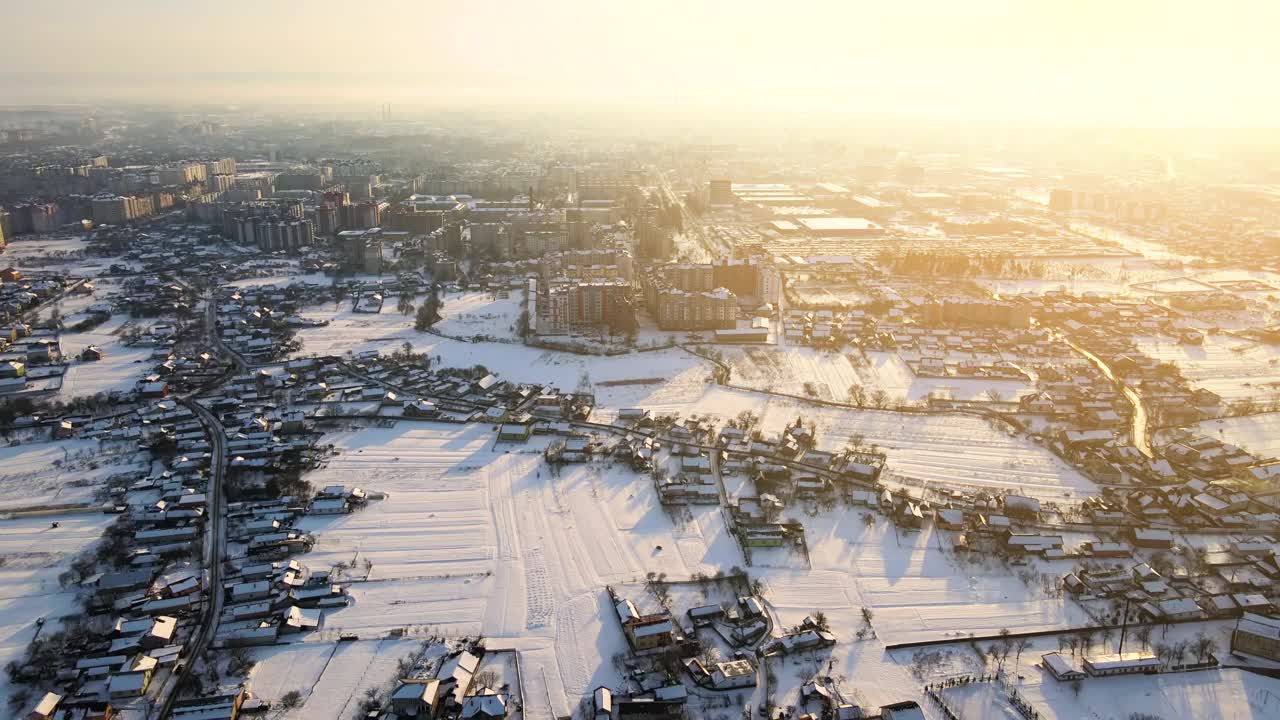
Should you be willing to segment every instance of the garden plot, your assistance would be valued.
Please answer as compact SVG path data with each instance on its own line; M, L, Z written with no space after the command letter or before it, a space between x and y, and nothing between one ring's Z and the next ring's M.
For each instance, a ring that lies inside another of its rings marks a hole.
M89 438L50 442L37 442L0 448L0 512L22 508L60 506L93 503L95 492L112 476L121 473L146 471L149 466L149 455L131 443L103 443Z
M75 557L93 547L114 517L91 512L76 514L55 514L0 520L0 665L22 660L29 644L39 632L53 633L58 630L60 618L83 614L75 590L62 588L59 578ZM0 675L0 697L7 698L10 693L8 673ZM36 626L37 618L47 619L43 628Z
M64 397L92 396L99 393L126 392L133 390L138 381L152 369L150 362L152 348L140 346L128 346L121 340L121 333L129 321L126 315L117 315L92 331L81 333L66 333L60 336L61 351L69 360L59 393ZM79 353L91 345L99 347L106 354L102 360L87 362L78 359Z
M305 560L310 566L347 568L353 606L326 614L326 624L354 631L384 631L410 625L442 625L457 633L476 632L483 614L484 585L494 568L495 534L490 517L488 493L481 470L492 456L492 433L484 426L434 428L416 424L336 434L328 437L343 453L331 459L327 467L307 476L312 485L349 484L388 494L387 499L371 502L366 509L347 515L308 517L298 527L316 535L316 545ZM475 602L459 602L469 594Z
M1264 401L1280 395L1280 346L1261 344L1220 334L1208 334L1201 345L1182 344L1171 338L1148 336L1133 338L1139 350L1155 359L1174 363L1192 386L1206 389L1217 394L1227 401L1249 399Z
M1273 459L1280 458L1280 413L1271 412L1252 415L1203 421L1192 427L1195 432L1213 437L1240 447L1261 459Z
M769 348L723 348L725 359L732 367L731 384L761 390L837 402L847 402L850 386L861 385L869 397L878 390L883 391L889 403L921 402L933 395L959 400L986 400L993 395L1006 400L1033 392L1034 385L1024 381L977 378L939 378L917 377L897 353L879 352L866 353L829 351L805 347Z
M555 477L542 459L542 440L525 445L497 444L490 426L407 423L396 426L332 434L324 438L342 451L323 469L307 476L312 485L348 484L388 494L351 515L306 517L299 527L315 534L317 546L302 560L315 568L344 564L352 605L325 614L325 628L371 636L402 627L451 635L483 633L493 647L521 649L525 675L546 683L548 701L531 696L529 718L563 714L599 684L617 681L611 658L626 645L603 586L613 582L642 581L649 571L683 579L697 572L712 574L744 563L717 507L695 508L672 519L661 507L650 479L609 461L564 467Z
M367 690L372 689L384 694L391 691L397 679L398 664L421 649L423 641L410 639L384 639L343 643L323 642L305 642L257 649L253 651L257 663L249 675L250 686L254 695L274 702L290 691L299 691L302 701L298 706L276 716L282 720L342 720L353 716Z
M962 633L993 634L1003 627L1016 631L1081 626L1090 620L1083 610L1065 598L1046 596L1032 567L1024 568L1026 583L1010 569L981 555L965 556L951 552L952 537L943 531L899 532L889 520L875 514L876 524L867 526L860 511L842 511L803 519L813 569L846 572L856 578L857 604L875 608L875 628L882 642L895 643L940 639ZM1056 578L1065 570L1047 571Z

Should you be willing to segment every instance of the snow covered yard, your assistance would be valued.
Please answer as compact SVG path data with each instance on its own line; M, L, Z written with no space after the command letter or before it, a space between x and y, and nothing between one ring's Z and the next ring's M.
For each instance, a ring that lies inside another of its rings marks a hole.
M76 556L94 546L113 517L96 512L70 514L53 514L0 520L0 667L24 657L29 643L41 632L51 633L58 630L58 619L67 616L78 616L82 613L74 588L63 589L58 578ZM7 673L0 673L0 697L8 698L11 690ZM46 619L43 629L36 625L37 617Z
M132 471L145 471L149 466L149 457L134 445L125 443L104 443L91 439L74 439L61 441L40 442L0 447L0 512L19 508L93 502L95 492L111 476Z
M421 650L423 640L404 638L396 639L362 640L355 642L304 642L254 649L253 654L257 662L250 675L250 688L255 695L274 703L291 691L298 691L301 701L299 705L276 716L281 720L344 720L352 716L368 689L387 691L395 684L399 662Z

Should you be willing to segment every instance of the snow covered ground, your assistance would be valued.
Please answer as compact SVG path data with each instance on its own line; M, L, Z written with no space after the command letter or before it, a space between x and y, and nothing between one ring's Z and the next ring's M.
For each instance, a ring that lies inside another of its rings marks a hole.
M1246 416L1203 421L1194 426L1195 432L1207 435L1238 446L1262 459L1271 459L1280 458L1280 413L1273 412Z
M1180 344L1176 339L1149 336L1134 338L1139 350L1156 359L1175 363L1191 384L1212 391L1228 401L1249 398L1261 401L1280 396L1280 346L1267 345L1215 333L1206 336L1202 345Z
M316 548L302 560L313 567L349 563L351 607L326 613L325 628L370 636L401 627L453 635L484 633L490 647L520 649L527 688L547 688L526 698L529 718L566 714L597 685L617 679L610 659L626 646L604 589L608 583L641 581L649 571L680 577L744 564L718 508L700 508L677 524L661 509L651 482L627 468L603 463L570 467L554 478L541 457L542 440L527 445L496 444L491 426L403 423L397 426L332 434L324 439L343 450L326 468L307 476L312 485L355 484L389 496L352 515L307 518L300 526L317 535ZM373 562L365 581L365 559Z
M441 320L434 328L447 335L468 337L481 334L496 337L513 339L519 337L515 326L521 310L523 292L513 292L509 298L499 299L489 292L469 292L454 293L445 297ZM414 301L419 304L424 296Z
M71 560L94 545L114 517L95 512L70 514L57 514L11 519L0 519L0 666L22 659L29 644L38 632L57 632L59 618L81 614L74 589L62 589L58 575L68 569ZM0 673L0 697L8 698L10 694L8 673ZM43 629L36 625L37 618L46 618Z
M953 553L954 534L943 531L901 532L886 518L876 515L876 525L865 527L862 516L870 510L848 509L809 517L796 513L783 513L804 522L814 573L844 573L850 575L857 591L844 590L853 604L875 608L874 626L881 641L891 644L943 638L963 634L994 634L1004 627L1014 631L1042 630L1083 625L1089 618L1073 601L1045 596L1038 584L1023 583L1010 568L981 555ZM1057 575L1070 571L1069 565L1045 569ZM812 610L823 607L821 594L814 597Z
M987 379L917 377L897 353L868 352L865 361L861 355L845 352L827 351L806 347L766 348L719 348L733 369L731 384L801 396L807 396L806 385L813 390L813 397L845 403L850 386L862 385L869 397L876 389L884 390L892 403L924 401L932 394L958 400L986 400L994 389L1002 399L1009 400L1035 391L1031 382Z
M138 452L136 446L125 443L102 444L93 439L75 439L55 442L38 442L0 447L0 512L12 509L93 502L95 492L110 477L115 474L148 469L148 454Z
M129 321L126 315L116 315L99 327L84 333L63 333L60 338L62 352L70 359L61 386L60 395L65 398L87 396L115 391L131 391L135 385L153 366L149 361L153 348L126 345L121 341L120 332ZM78 359L78 354L92 344L102 349L106 356L100 361L83 362Z
M1059 683L1043 672L1039 684L1028 684L1019 690L1040 712L1043 720L1076 720L1080 718L1093 718L1123 720L1135 713L1145 713L1162 718L1280 718L1280 681L1241 670L1223 669L1176 674L1098 678L1083 680L1080 694L1076 697L1070 683Z
M593 383L612 382L650 381L655 387L665 380L689 378L703 384L711 374L710 363L679 349L632 353L615 357L585 356L509 343L468 343L416 331L413 327L413 318L401 315L391 306L378 315L353 313L348 310L312 309L301 313L305 318L330 321L329 326L301 329L297 335L305 344L299 355L357 353L369 350L392 351L409 341L414 351L440 357L440 364L447 367L470 367L480 363L505 380L549 384L570 392L576 387L584 371Z
M998 490L1017 489L1026 494L1047 499L1097 493L1095 484L1045 449L982 418L955 414L914 414L829 407L747 391L717 387L683 374L667 384L597 388L598 409L591 419L606 422L621 407L645 407L657 413L704 414L727 420L747 410L761 417L761 429L778 433L798 417L815 422L820 449L842 450L855 436L886 451L892 479L904 484L986 487Z
M394 686L398 662L422 648L421 639L396 639L364 640L354 642L305 642L255 649L254 654L257 663L251 672L249 681L253 694L269 701L278 701L280 697L295 690L302 697L300 706L273 717L286 720L352 717L368 688L386 692Z

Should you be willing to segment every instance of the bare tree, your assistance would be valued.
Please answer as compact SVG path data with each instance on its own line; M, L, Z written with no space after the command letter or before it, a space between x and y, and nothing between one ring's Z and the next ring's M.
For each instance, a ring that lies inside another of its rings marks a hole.
M1032 644L1028 638L1018 638L1013 645L1016 652L1015 659L1015 673L1016 673L1020 664L1020 657L1023 652L1030 649Z

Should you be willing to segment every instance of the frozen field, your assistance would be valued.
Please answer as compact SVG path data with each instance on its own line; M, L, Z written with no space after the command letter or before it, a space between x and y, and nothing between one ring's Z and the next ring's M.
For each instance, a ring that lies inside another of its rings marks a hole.
M933 394L958 400L985 400L993 389L1002 399L1009 400L1035 391L1030 382L987 379L917 377L897 353L869 352L864 362L862 356L803 347L769 348L719 348L733 369L731 384L750 388L808 397L807 384L817 399L846 402L851 385L862 385L869 395L878 389L885 390L891 402L919 402Z
M343 562L350 564L352 606L325 614L326 628L370 635L405 626L456 635L483 632L491 647L519 648L529 688L547 687L547 692L530 692L528 716L547 718L569 712L578 699L601 683L615 681L611 658L625 643L603 590L605 584L642 580L647 572L664 572L675 578L744 564L717 508L701 508L677 526L660 507L650 481L624 468L598 464L568 467L554 479L542 459L539 444L495 446L491 427L401 423L397 426L333 434L325 438L343 450L326 468L307 476L314 486L345 482L389 495L348 516L307 518L301 526L317 535L317 546L301 560L315 568ZM365 582L364 559L373 562Z

